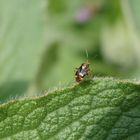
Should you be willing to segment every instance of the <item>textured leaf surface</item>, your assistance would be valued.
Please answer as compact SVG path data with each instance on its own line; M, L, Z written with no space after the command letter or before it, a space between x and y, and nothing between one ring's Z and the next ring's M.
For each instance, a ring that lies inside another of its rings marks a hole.
M56 91L45 96L33 99L27 99L19 101L14 101L4 105L0 106L0 139L7 140L33 140L31 139L38 140L79 140L88 140L92 139L97 140L126 140L139 139L140 135L140 85L126 81L122 81L110 79L94 78L93 80L89 80L70 88L59 91Z

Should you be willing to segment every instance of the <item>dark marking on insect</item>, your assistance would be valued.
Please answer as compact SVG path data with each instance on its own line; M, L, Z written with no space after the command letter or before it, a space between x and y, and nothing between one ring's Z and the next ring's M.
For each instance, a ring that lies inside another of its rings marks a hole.
M90 72L89 65L91 64L87 63L82 63L84 64L80 64L82 65L78 68L76 68L77 70L75 74L75 79L77 83L78 81L78 83L82 81L84 80L82 79L86 78L84 77L89 75L89 70Z

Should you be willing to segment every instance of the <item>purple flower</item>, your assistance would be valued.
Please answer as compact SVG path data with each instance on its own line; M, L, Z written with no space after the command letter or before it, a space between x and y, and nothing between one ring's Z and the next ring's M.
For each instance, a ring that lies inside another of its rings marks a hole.
M89 21L92 15L92 11L88 8L81 8L81 9L77 11L76 16L75 18L77 22L83 23L88 21L88 19Z

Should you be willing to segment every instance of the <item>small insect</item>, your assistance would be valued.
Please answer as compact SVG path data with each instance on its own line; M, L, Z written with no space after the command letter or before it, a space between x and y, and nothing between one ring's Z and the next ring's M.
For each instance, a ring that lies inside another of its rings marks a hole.
M81 64L82 65L78 68L77 69L77 70L75 74L75 79L77 83L78 81L78 83L82 81L83 80L85 76L89 75L89 70L90 72L89 65L91 64L87 63L85 63Z
M78 83L82 81L84 81L82 80L86 77L84 76L88 76L90 71L90 67L89 69L90 63L88 63L88 60L86 63L82 63L80 67L78 68L76 68L75 79L77 83L78 81ZM88 53L87 56L88 58ZM87 54L87 51L86 52Z

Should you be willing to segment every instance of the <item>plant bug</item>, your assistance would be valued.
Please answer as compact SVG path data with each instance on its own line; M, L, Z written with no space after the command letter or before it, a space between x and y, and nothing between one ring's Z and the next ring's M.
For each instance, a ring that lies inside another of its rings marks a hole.
M78 68L76 68L75 79L77 83L78 81L78 83L84 80L85 76L88 76L90 71L90 67L89 69L90 63L87 61L86 63L82 63L80 67ZM86 49L87 58L88 58L88 54Z

